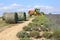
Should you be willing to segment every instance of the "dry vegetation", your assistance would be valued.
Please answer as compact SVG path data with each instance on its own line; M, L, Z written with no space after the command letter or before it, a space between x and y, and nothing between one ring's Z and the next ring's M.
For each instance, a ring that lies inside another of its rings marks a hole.
M9 24L2 20L2 18L0 18L0 32L7 28L11 27L12 26L17 25L15 24Z
M51 24L50 27L53 31L54 33L54 40L60 40L60 14L49 14L51 15L46 15L47 18L50 19Z
M25 38L29 38L30 40L34 40L35 39L36 40L36 39L46 38L44 39L45 40L45 39L50 39L52 36L53 33L51 33L53 31L49 30L47 22L49 23L49 20L48 19L47 20L45 16L38 16L38 17L36 17L35 19L32 20L32 23L29 23L28 26L23 27L23 31L21 31L17 33L17 37L21 39L22 38L22 40L26 40ZM51 32L50 31L51 31Z
M57 29L54 28L53 30L49 27L54 24L50 24L52 23L51 19L47 18L44 16L40 16L36 17L33 21L32 19L32 23L29 23L28 26L23 27L23 31L18 32L17 37L21 40L27 40L28 39L29 40L60 40L60 29L56 28ZM22 36L23 36L23 37L22 38ZM27 38L27 39L26 39L26 38Z
M2 27L7 25L9 25L5 23L2 19L1 17L0 19L0 27Z

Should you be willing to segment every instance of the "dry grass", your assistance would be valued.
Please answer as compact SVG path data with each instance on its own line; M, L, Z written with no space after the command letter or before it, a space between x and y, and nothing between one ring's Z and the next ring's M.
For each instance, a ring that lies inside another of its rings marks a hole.
M0 18L0 27L9 26L7 25L12 25L14 24L9 24L2 20L2 18Z
M6 29L7 28L11 28L9 27L14 26L18 24L9 24L2 20L2 18L0 18L0 32Z
M2 19L1 17L0 20L0 27L8 25L8 24L5 23Z

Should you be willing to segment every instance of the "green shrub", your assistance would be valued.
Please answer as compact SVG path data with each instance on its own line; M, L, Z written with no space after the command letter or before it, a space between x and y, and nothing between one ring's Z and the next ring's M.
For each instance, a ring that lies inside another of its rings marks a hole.
M35 37L36 38L40 35L38 31L31 31L30 34L31 37Z
M51 38L52 36L52 34L48 32L45 32L43 35L43 37L47 38Z
M36 27L40 27L41 25L39 22L37 23L34 22L34 24Z
M33 39L27 38L20 38L20 40L31 40Z
M46 23L44 23L44 26L48 28L49 25Z
M28 26L32 26L33 24L34 23L29 23Z
M34 30L35 31L39 31L39 27L36 26L35 28L35 26L31 28L32 32Z
M27 25L33 27L34 26L38 26L38 23L30 23Z
M27 32L23 31L19 32L18 32L16 36L19 38L29 37L29 34Z
M42 31L48 31L48 28L44 27L40 27Z
M27 31L31 31L31 27L30 26L26 26L22 28L24 29L22 30Z
M26 26L22 28L24 29L22 30L27 31L31 31L36 30L34 31L39 31L39 29L40 27L35 26L29 27L31 26Z
M39 23L39 24L48 22L48 21L45 16L39 16L32 20L34 23Z
M36 19L33 19L32 22L38 22L40 20Z

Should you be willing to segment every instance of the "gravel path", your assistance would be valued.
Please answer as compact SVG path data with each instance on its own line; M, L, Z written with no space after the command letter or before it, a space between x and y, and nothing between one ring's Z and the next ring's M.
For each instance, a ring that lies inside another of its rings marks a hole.
M17 32L21 31L23 27L27 25L31 22L33 18L29 19L31 20L25 22L12 27L5 30L1 32L0 33L0 40L19 40L16 36Z

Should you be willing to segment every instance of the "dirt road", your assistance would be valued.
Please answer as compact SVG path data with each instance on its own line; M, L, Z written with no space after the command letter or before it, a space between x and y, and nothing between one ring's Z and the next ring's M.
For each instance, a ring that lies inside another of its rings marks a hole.
M12 27L5 30L0 33L0 40L19 40L16 36L17 32L21 31L23 27L27 25L31 22L33 18L29 19L31 20L25 22Z

